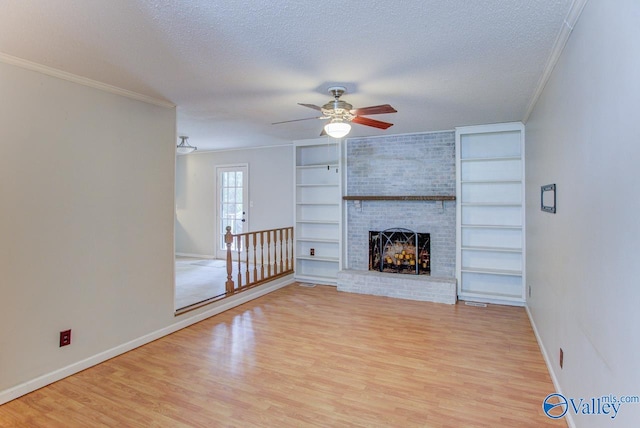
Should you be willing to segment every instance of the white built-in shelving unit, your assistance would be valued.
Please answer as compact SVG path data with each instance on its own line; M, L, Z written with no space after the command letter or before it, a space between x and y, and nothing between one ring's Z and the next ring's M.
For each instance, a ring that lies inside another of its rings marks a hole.
M342 202L340 153L339 140L316 140L296 141L294 145L295 155L295 210L294 214L295 224L295 279L299 281L333 285L337 284L337 273L340 268L341 240L341 206Z
M525 294L524 171L524 127L521 122L456 128L457 222L457 261L458 299L504 304L521 305L525 303Z

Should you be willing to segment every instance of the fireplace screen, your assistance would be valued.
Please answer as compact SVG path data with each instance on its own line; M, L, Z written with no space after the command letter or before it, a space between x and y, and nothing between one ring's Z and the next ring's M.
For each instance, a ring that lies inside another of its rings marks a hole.
M426 233L417 233L407 229L397 228L380 231L369 231L369 270L393 273L430 275L430 234Z

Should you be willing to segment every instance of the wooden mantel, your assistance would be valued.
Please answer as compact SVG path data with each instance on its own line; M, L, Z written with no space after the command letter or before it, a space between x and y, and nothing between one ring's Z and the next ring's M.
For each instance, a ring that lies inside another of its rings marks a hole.
M343 196L342 200L355 200L364 201L368 200L377 201L452 201L456 200L456 197L452 195L432 195L400 196L367 196L361 195L363 196Z

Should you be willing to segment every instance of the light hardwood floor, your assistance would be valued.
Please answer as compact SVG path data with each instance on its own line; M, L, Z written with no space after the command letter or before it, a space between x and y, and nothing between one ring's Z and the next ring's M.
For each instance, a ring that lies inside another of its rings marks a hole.
M339 292L325 285L312 288L291 285L29 394L0 407L0 426L18 427L306 427L523 427L566 426L563 420L554 421L543 415L541 401L554 390L524 308L493 306L485 308L419 302Z

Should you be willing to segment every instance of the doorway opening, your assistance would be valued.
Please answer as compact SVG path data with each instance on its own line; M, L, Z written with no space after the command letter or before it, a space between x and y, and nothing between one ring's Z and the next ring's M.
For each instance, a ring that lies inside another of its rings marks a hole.
M248 217L248 164L236 164L232 165L217 166L214 185L215 201L214 229L215 233L213 245L213 259L206 256L187 255L176 258L175 307L178 311L200 306L206 302L217 300L226 296L225 283L227 279L226 262L226 246L224 242L224 236L227 226L231 227L232 233L236 234L245 232L249 230ZM235 259L238 254L235 242L232 247Z

